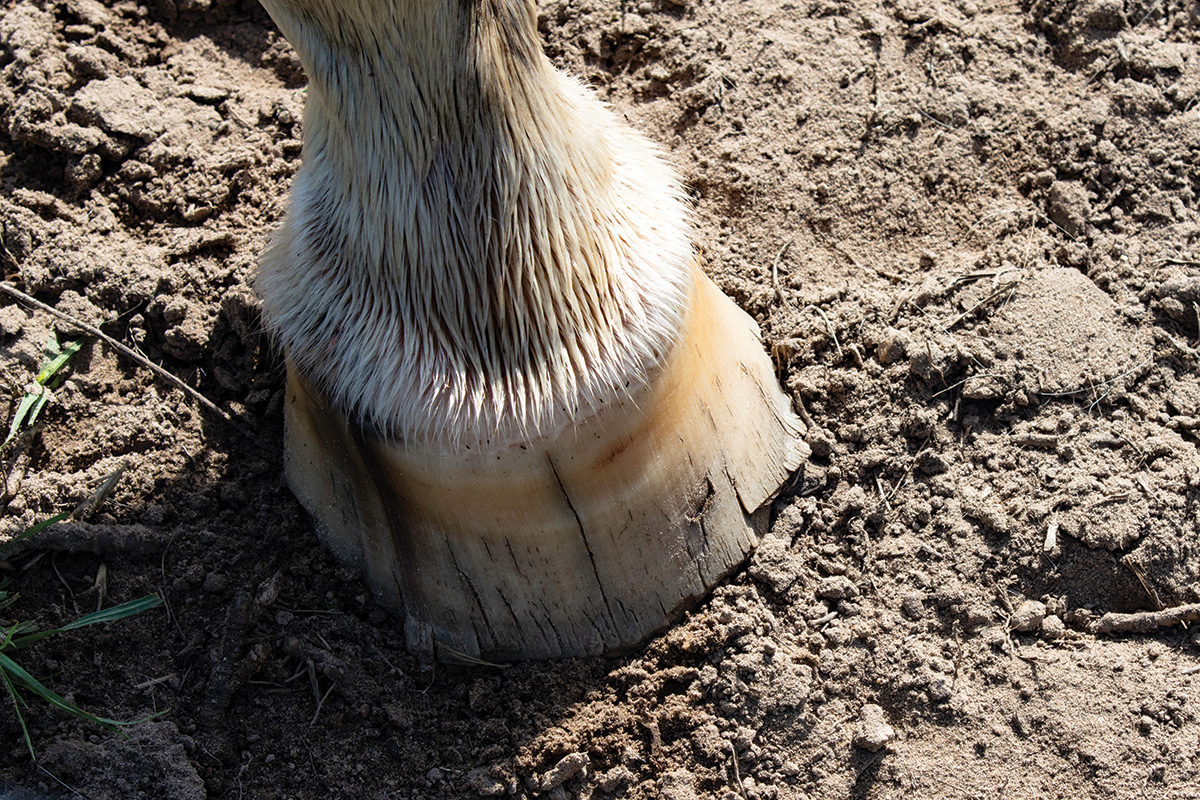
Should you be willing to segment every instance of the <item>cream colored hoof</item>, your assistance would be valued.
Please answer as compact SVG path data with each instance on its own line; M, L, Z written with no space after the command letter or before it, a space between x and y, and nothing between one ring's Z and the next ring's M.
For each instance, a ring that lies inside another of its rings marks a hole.
M801 426L777 384L754 322L696 269L682 340L647 384L589 418L523 445L449 453L390 445L353 426L290 367L287 409L286 469L290 486L318 521L322 537L340 556L361 566L382 603L404 616L408 645L417 655L490 660L537 659L610 653L633 645L672 622L748 556L764 531L770 498L807 454Z
M607 109L586 87L556 70L541 51L533 0L383 2L379 0L262 0L302 59L310 81L304 121L304 164L294 179L287 217L262 259L257 282L265 318L288 357L286 471L293 490L317 520L322 536L344 559L359 564L382 603L404 616L409 647L423 657L505 660L600 654L631 646L668 624L747 557L762 531L770 498L806 454L799 425L777 384L753 323L697 269L681 182L654 146Z

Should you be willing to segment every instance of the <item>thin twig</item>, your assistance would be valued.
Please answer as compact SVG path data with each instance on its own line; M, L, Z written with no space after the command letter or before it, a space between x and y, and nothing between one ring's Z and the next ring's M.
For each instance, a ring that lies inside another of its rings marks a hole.
M264 450L268 450L255 432L234 418L203 395L163 368L106 334L101 330L38 300L7 283L0 281L0 290L18 300L52 315L103 341L136 363L145 367L198 402L202 406L218 416L231 426L249 438L255 445Z
M1173 345L1184 353L1193 358L1200 358L1200 350L1188 346L1169 334L1164 334L1165 338Z
M177 677L176 673L172 673L161 677L147 680L132 687L136 690L143 691L167 682Z
M995 378L1003 381L1006 377L1000 373L979 373L967 377L953 384L949 384L943 389L933 394L935 398L960 386L964 385L971 380L979 378Z
M1200 622L1200 604L1190 604L1152 612L1143 612L1130 614L1116 613L1105 613L1093 627L1092 633L1097 634L1132 633L1148 633L1158 628L1190 622Z
M434 641L439 653L444 652L451 655L465 663L480 666L484 666L493 667L501 669L507 669L508 665L499 663L491 662L456 649L443 643Z
M783 295L779 286L778 275L778 268L781 261L792 243L789 239L782 247L777 254L772 264L771 271L771 283L776 301L782 305L784 301Z
M319 697L314 714L309 723L310 727L316 723L324 703L328 696L334 689L336 685L331 685L322 696Z
M989 304L1003 294L1013 292L1022 279L1018 278L1013 281L1009 282L993 291L993 292L970 308L965 311L944 327L948 331L983 307Z
M112 492L122 476L127 465L126 461L122 461L118 468L104 478L94 493L79 504L72 513L73 518L82 521L87 521L88 517L95 513Z
M1148 580L1143 567L1128 554L1121 561L1135 576L1148 596L1154 604L1157 611L1163 610L1164 606L1160 598L1155 590L1150 584Z
M737 784L740 794L743 798L747 798L746 790L741 778L738 763L738 757L736 747L732 741L730 744L731 758L735 780Z
M916 462L929 444L932 438L932 434L925 439L925 440L910 460L908 465L904 473L892 488L888 495L884 497L885 504L887 504L889 499L895 496L907 479L912 475Z
M1132 374L1143 367L1151 361L1153 357L1147 357L1146 359L1118 375L1105 381L1076 389L1056 392L1051 392L1039 391L1038 394L1047 397L1063 397L1093 391L1099 387L1106 386L1122 379Z
M876 488L884 504L886 511L890 514L892 511L888 496L883 487L882 479L879 475L875 475Z
M806 408L801 397L797 393L793 398L796 412L806 426L808 430L813 430L817 427L813 421Z
M1006 214L1020 212L1029 210L1028 208L1020 207L1013 207L998 210L984 215L973 222L967 229L968 234L972 232L977 226L994 217Z
M44 773L56 782L79 798L83 798L87 800L87 796L83 794L73 787L69 785L57 776L52 773L40 764L37 764L38 768Z
M845 358L834 327L827 315L819 306L812 305L808 307L815 310L824 321L827 327L835 345L838 355L839 362Z
M945 123L918 107L914 106L916 111L929 121L937 125L950 132L956 132L955 128Z
M810 221L809 227L813 232L826 246L846 259L855 267L861 270L868 270L894 283L906 283L907 281L904 276L877 268L865 265L851 252Z

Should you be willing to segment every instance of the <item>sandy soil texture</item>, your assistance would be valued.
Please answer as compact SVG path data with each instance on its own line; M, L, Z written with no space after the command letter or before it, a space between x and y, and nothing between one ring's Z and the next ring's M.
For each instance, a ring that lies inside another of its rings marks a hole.
M405 654L401 633L354 576L325 552L280 477L283 368L262 335L251 275L299 162L304 79L294 56L257 5L241 0L7 0L0 23L0 251L6 281L136 349L215 402L236 426L92 337L33 432L4 449L1 538L85 500L119 466L124 476L104 504L48 531L1 566L20 598L0 618L52 624L154 591L167 605L133 619L45 640L20 653L23 666L87 709L126 719L167 711L121 738L33 701L25 713L41 764L31 763L7 699L0 707L0 795L5 787L98 800L237 798L742 798L1200 798L1200 522L1200 330L1200 19L1194 2L1130 0L544 0L539 20L549 54L666 148L690 183L707 271L762 324L781 381L810 423L811 461L775 505L776 523L748 565L678 626L624 659L424 669ZM0 310L4 428L36 370L54 319L7 298ZM1130 633L1110 614L1169 611Z

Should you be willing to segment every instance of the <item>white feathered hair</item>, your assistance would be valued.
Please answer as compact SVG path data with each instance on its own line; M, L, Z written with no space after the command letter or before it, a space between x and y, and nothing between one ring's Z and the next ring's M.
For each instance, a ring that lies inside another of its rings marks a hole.
M600 408L648 379L676 340L690 285L691 231L679 180L654 146L622 122L583 86L553 68L537 39L535 10L527 0L263 0L303 60L310 81L304 123L304 164L295 179L287 218L263 258L257 283L268 322L297 369L356 422L393 441L444 448L509 446L560 431L579 415Z

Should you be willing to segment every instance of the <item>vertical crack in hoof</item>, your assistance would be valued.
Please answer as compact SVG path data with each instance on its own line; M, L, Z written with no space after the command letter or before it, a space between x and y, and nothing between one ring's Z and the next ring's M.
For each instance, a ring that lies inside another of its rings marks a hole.
M470 593L479 612L479 618L485 628L492 650L496 647L498 640L491 626L487 611L482 599L469 575L464 571L459 563L450 539L445 539L446 548L455 569L461 578L463 584ZM480 646L480 632L477 623L472 623L475 633L476 646L480 653L489 649Z
M594 554L587 535L586 529L578 512L570 498L552 457L547 453L547 461L560 491L562 497L573 515L581 538L586 550L608 619L611 633L615 635L619 629L602 579L599 573ZM589 619L605 639L604 633L594 621Z

